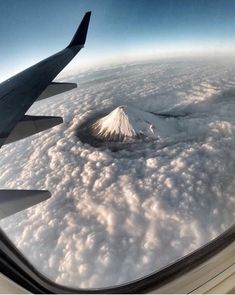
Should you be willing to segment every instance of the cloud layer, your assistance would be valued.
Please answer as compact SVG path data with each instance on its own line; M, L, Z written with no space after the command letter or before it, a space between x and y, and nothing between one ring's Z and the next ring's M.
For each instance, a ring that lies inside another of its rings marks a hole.
M235 108L235 63L220 61L199 60L197 61L168 61L157 63L124 65L86 72L76 77L70 77L70 81L78 81L78 89L70 93L35 103L29 114L57 115L64 117L64 124L40 134L2 148L0 155L1 174L0 183L1 188L47 189L52 192L52 198L48 201L2 221L0 225L23 253L39 270L58 283L80 288L101 287L115 285L133 280L155 271L191 252L220 234L234 222L235 202L235 120L234 116ZM155 142L134 145L130 150L122 150L114 153L104 148L97 149L86 144L81 143L76 136L77 128L92 112L123 104L137 107L143 110L155 112L170 112L187 116L176 119L180 127L174 136L164 138Z

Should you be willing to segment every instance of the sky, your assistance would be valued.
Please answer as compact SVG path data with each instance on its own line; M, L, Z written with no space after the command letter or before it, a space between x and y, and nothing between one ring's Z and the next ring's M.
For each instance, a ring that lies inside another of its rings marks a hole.
M213 54L232 52L235 47L235 1L231 0L145 0L47 0L40 1L21 0L0 0L0 10L1 14L0 23L0 81L1 81L37 62L62 49L68 44L85 12L91 10L92 15L86 47L67 69L80 68L99 65L104 63L130 60L194 54L202 54L206 53Z

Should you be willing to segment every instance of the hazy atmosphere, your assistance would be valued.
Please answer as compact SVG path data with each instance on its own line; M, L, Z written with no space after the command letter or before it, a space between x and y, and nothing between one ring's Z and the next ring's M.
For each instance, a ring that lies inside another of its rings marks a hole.
M234 53L235 43L235 21L234 16L235 4L234 0L197 0L193 1L183 0L130 0L68 0L33 1L29 0L0 0L0 10L2 16L0 20L0 31L1 39L0 54L1 58L0 63L1 68L0 81L6 79L21 70L67 46L79 23L81 18L86 11L91 10L93 14L91 21L86 47L63 72L67 73L76 73L79 69L107 63L131 61L172 56L201 55L225 55Z
M46 1L41 3L28 1L0 1L0 10L12 17L3 17L0 21L0 34L3 41L0 46L1 64L0 79L5 79L16 71L67 46L85 10L93 10L86 46L56 81L76 82L78 89L35 103L27 113L35 115L50 115L64 117L64 123L54 128L18 142L3 147L0 152L0 187L12 189L48 189L53 196L47 201L1 221L0 226L33 265L50 278L60 284L80 288L92 288L112 286L128 282L157 271L197 249L222 233L234 223L235 213L235 60L233 53L235 36L234 1L112 1ZM102 144L96 145L84 140L83 127L90 124L94 118L96 135L102 135ZM132 140L122 142L125 135Z

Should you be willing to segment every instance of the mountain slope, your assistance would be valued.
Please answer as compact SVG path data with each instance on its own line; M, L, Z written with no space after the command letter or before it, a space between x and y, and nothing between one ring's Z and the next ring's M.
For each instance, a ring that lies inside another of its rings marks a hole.
M105 116L97 120L92 126L92 135L99 139L111 141L127 141L133 139L147 137L153 138L157 138L157 128L158 120L156 116L148 112L142 111L137 109L133 107L125 106L120 106L115 108L112 112Z

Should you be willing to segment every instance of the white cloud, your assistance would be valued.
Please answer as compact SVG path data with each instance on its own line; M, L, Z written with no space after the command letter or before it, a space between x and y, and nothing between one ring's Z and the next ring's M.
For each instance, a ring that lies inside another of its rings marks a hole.
M234 194L235 140L234 116L235 106L234 64L199 60L194 62L172 61L162 63L119 66L92 72L85 72L77 77L70 77L70 80L78 80L78 89L68 94L49 99L35 104L29 113L64 116L64 124L41 134L2 148L0 156L0 164L4 169L0 177L0 186L10 188L20 188L49 189L52 193L52 198L46 202L2 221L1 225L17 246L39 270L60 284L78 287L102 287L126 282L140 277L161 268L196 249L222 232L234 222L235 202ZM97 149L79 142L75 135L77 126L93 111L120 104L129 104L148 111L168 111L190 115L179 119L181 126L176 135L143 145L138 144L132 147L130 151L123 150L116 153L103 149Z

